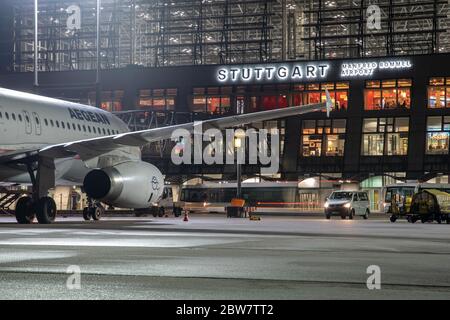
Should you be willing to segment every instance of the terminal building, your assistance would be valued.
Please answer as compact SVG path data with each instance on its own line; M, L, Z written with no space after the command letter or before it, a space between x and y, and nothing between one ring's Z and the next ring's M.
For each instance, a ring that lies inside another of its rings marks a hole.
M0 44L0 86L97 106L116 113L134 130L217 117L323 102L328 89L335 104L330 118L320 112L253 125L260 128L278 128L281 134L280 171L274 175L263 175L259 165L242 165L243 180L294 183L297 203L308 203L308 209L321 207L324 199L333 189L356 188L368 191L373 211L380 210L382 187L388 184L410 181L447 183L449 171L450 107L450 50L447 1L378 1L375 10L365 1L268 1L200 1L102 0L100 23L100 56L96 57L96 1L80 1L75 5L71 1L39 0L38 84L34 72L33 35L34 1L25 0L20 2L11 1L0 14L2 40ZM168 141L151 145L144 149L144 159L158 166L173 184L213 181L236 181L236 165L173 165L170 160L172 143ZM379 14L380 28L369 29L370 14ZM75 21L80 10L80 25L68 30L71 16ZM96 81L98 60L100 80Z

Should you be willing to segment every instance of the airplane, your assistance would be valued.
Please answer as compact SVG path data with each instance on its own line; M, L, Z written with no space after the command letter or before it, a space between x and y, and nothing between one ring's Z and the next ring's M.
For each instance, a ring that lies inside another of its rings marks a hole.
M62 179L81 186L88 197L88 203L82 212L85 219L99 220L105 209L99 202L116 207L135 209L148 208L160 199L163 192L164 180L163 175L157 167L141 160L141 148L148 143L169 139L174 130L182 128L193 132L194 122L132 132L125 123L113 114L99 108L23 92L0 88L0 182L33 185L31 194L19 198L16 204L15 214L18 224L31 224L36 218L39 224L49 224L54 222L57 214L56 203L47 193ZM205 130L212 127L220 129L224 129L262 121L293 116L326 109L328 117L333 104L328 91L326 91L326 102L230 116L202 121L202 125Z

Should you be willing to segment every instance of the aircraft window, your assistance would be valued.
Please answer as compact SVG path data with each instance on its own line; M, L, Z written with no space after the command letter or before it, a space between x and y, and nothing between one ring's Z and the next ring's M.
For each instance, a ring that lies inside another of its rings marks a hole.
M59 128L60 127L59 122L60 121L56 121L56 126Z
M106 131L104 127L103 130L103 134L106 135Z
M88 128L89 133L91 133L91 127L90 126L86 127Z
M86 127L87 126L83 125L83 131L86 132Z
M54 127L54 123L53 120L50 120L50 123L52 127Z
M5 116L8 121L9 119L9 115L6 111Z
M73 130L76 130L76 125L72 123L72 126Z
M48 126L48 120L46 119L44 119L45 125Z
M21 115L19 113L18 118L21 123L22 121L23 120Z
M67 122L67 127L70 131L70 124L71 123Z
M0 118L3 118L3 116L1 112L0 113Z
M15 122L16 118L16 117L14 113L12 113L12 118Z
M110 129L107 130L109 136L110 135L111 135Z
M30 122L30 120L28 116L25 116L26 121L29 122Z
M40 123L39 118L37 117L35 117L35 121L38 126Z
M78 126L78 130L81 131L81 127L79 123Z
M64 130L65 128L65 123L63 122L61 122L61 125Z
M96 128L94 127L92 127L92 130L95 135L96 132Z

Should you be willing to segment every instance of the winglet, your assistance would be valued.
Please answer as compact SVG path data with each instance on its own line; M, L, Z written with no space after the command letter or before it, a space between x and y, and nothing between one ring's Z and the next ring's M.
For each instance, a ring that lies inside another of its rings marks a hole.
M326 94L326 107L327 117L330 117L330 112L332 111L333 103L331 99L331 97L329 92L326 88L325 92Z

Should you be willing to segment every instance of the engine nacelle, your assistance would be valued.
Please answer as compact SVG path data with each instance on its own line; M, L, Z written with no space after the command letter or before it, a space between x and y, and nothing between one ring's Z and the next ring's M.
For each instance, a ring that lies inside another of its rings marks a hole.
M153 165L142 161L129 161L110 167L94 170L88 173L85 178L83 183L86 194L90 197L94 199L116 207L137 209L148 208L154 203L160 200L164 190L164 181L163 176L159 169Z

